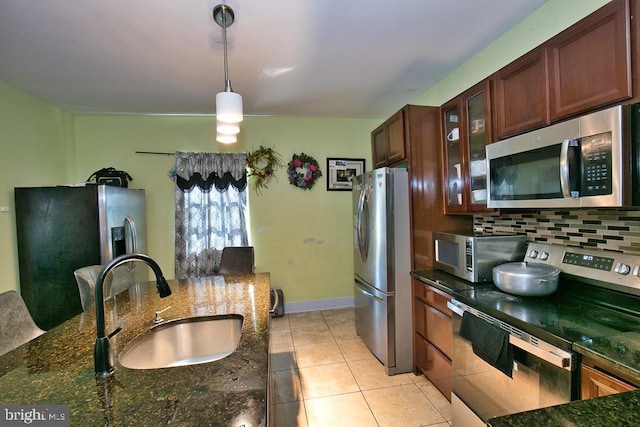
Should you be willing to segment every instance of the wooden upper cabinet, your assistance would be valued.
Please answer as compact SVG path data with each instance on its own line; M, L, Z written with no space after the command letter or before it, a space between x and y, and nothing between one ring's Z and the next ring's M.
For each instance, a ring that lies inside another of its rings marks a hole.
M547 48L541 47L532 51L500 70L493 76L494 94L494 111L495 137L500 139L520 133L549 124L549 88L547 76Z
M580 113L594 108L632 97L631 69L629 0L614 0L550 40L547 44L549 52L550 115L551 121Z
M373 163L374 169L380 167L386 166L387 160L387 138L385 128L381 125L373 131L371 136L372 142L372 151Z
M407 156L404 117L404 110L400 110L372 132L372 152L374 168L396 165L406 160Z
M402 110L395 114L388 122L388 153L387 160L389 164L394 164L406 160L406 142L404 126L404 111Z

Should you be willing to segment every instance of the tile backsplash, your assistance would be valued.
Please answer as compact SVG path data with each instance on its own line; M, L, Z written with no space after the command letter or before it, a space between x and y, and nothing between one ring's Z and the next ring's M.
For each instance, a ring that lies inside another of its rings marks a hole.
M584 208L573 210L545 210L503 214L499 216L474 216L474 228L491 234L506 233L516 233L525 234L533 241L587 248L595 248L614 251L636 255L640 255L640 209L588 209Z

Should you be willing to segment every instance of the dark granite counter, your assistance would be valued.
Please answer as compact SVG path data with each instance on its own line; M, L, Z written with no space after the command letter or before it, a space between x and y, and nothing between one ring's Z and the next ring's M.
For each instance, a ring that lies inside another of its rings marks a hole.
M552 427L565 426L586 427L590 426L607 427L638 426L638 409L640 405L640 391L632 391L624 393L586 400L576 401L561 405L544 408L512 415L494 418L486 424L491 427Z
M472 283L436 269L429 269L425 270L412 271L411 275L422 282L441 290L447 294L452 295L457 291L473 289L477 286L487 286L486 283L480 284L472 284Z
M573 344L573 350L587 357L597 363L597 365L610 370L630 379L635 384L640 384L640 332L634 331L600 338L586 341L578 342Z
M94 311L83 313L56 327L32 341L0 357L0 402L4 404L61 404L70 406L70 423L74 426L101 425L157 425L166 424L186 426L251 426L266 425L267 412L268 363L269 273L255 275L217 276L178 282L170 281L172 296L162 299L157 296L154 282L136 284L128 290L105 302L107 333L122 325L122 331L111 339L114 359L128 342L151 327L155 312L171 307L161 314L166 321L188 317L235 313L244 316L241 339L235 352L223 359L205 364L152 370L132 370L115 363L115 373L106 379L95 379L94 374L93 348L96 336Z
M640 407L640 389L628 392L587 400L575 401L570 403L491 419L488 425L492 427L503 427L527 425L529 427L540 427L565 425L586 426L634 426L638 424L637 412ZM591 341L574 343L573 350L595 361L601 368L620 373L636 383L640 383L640 356L633 351L640 344L640 332L630 332L625 334L614 335Z
M492 427L523 426L533 427L554 426L614 426L637 425L637 412L640 405L640 390L582 401L576 401L565 404L491 419L488 425ZM621 334L606 334L593 340L572 342L571 346L572 350L594 361L603 368L620 373L635 383L640 383L640 332L635 331ZM492 283L482 283L474 284L437 270L412 271L414 277L451 295L468 304L476 305L475 294L490 291ZM500 318L500 313L495 307L482 305L483 311ZM522 327L524 320L510 317L509 321L517 327ZM541 338L550 338L543 333ZM585 288L579 292L589 292ZM596 298L588 294L586 298ZM517 302L512 308L517 308Z

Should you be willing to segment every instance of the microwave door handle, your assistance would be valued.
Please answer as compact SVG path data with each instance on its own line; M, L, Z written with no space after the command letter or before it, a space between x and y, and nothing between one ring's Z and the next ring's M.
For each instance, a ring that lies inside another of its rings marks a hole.
M574 198L580 196L580 179L581 145L579 139L569 139L563 141L562 144L560 158L560 176L561 190L564 198Z
M571 198L570 187L570 180L569 173L570 169L569 160L569 155L568 155L570 140L567 139L562 142L560 157L560 178L561 190L564 198Z

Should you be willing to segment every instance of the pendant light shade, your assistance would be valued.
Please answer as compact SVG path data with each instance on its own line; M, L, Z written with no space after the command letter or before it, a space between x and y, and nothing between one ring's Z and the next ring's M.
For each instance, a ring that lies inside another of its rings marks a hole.
M228 122L223 121L218 118L217 121L217 127L216 129L219 134L238 134L240 130L239 124L237 121L236 123Z
M217 141L221 143L228 144L234 143L237 142L237 134L225 134L217 133L216 138Z
M242 95L233 92L228 74L227 49L227 42L226 31L227 27L233 24L235 17L233 10L229 6L221 4L214 7L213 12L213 16L214 20L223 30L224 60L224 74L225 84L224 91L217 93L216 98L216 110L217 132L216 141L223 143L235 143L240 129L239 124L243 119L243 110Z
M230 123L238 123L243 120L243 110L242 97L241 95L231 91L226 91L217 93L216 98L216 117L218 121Z

